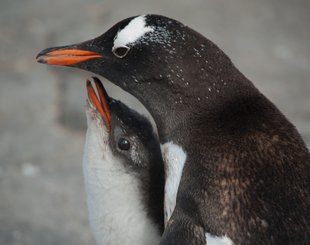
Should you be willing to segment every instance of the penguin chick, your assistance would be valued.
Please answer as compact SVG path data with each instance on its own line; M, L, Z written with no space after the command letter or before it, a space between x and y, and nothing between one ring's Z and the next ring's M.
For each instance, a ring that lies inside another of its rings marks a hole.
M87 118L87 130L83 161L83 167L90 224L98 244L132 244L137 245L158 244L163 230L163 223L164 170L160 147L158 140L149 121L145 117L130 109L122 103L109 97L99 79L94 78L97 94L91 82L87 81L88 100L86 112Z

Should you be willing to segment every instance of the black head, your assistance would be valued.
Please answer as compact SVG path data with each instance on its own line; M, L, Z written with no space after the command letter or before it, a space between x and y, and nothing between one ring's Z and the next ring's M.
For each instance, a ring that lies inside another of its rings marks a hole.
M212 43L196 32L177 21L163 16L155 15L143 15L129 18L119 22L102 35L91 40L81 43L67 46L51 48L41 51L37 58L38 62L54 65L62 65L75 67L89 71L103 76L119 86L139 97L143 86L147 85L162 89L166 87L174 87L175 90L188 86L191 82L189 78L192 74L203 74L201 68L207 65L204 63L199 65L200 57L208 45L209 47L208 53L212 53Z
M111 150L116 159L120 159L126 172L133 175L140 180L142 193L147 200L146 207L152 218L159 224L161 229L163 226L163 207L164 185L164 166L158 139L149 120L135 111L129 108L121 102L109 97L99 79L94 77L94 82L97 89L97 95L90 81L87 82L87 86L89 102L89 107L87 112L88 116L88 127L96 127L95 132L103 138L102 143Z

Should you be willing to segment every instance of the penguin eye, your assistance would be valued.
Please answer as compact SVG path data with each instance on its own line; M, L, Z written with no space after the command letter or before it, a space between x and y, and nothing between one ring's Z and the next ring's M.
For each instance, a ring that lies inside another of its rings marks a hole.
M129 47L125 46L119 46L121 47L117 47L112 50L112 51L116 57L121 58L125 57L127 54L129 50Z
M120 138L118 142L118 145L119 149L126 151L129 150L130 146L130 142L126 139L124 138Z

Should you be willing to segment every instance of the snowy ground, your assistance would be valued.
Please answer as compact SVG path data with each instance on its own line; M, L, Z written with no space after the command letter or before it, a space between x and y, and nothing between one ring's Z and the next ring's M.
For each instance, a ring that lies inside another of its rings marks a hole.
M306 141L310 143L310 28L310 2L306 0L265 0L257 1L239 0L231 1L221 0L137 1L104 0L100 1L66 0L22 0L1 0L0 5L0 244L18 245L61 244L94 244L88 224L81 164L85 129L84 106L85 100L85 79L89 74L69 69L54 68L36 64L34 57L41 49L51 46L78 42L101 34L110 26L123 18L142 13L158 13L178 19L204 34L220 46L231 58L240 70L262 91L271 99L298 128ZM115 95L119 95L120 90L111 87L110 91Z

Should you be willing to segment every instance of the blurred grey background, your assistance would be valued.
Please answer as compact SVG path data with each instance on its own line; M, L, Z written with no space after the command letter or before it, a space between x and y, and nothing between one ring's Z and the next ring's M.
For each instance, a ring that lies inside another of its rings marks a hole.
M95 244L89 229L82 173L82 153L85 129L84 105L86 100L85 79L89 74L74 69L49 67L35 63L35 56L42 49L50 46L68 44L83 41L99 35L120 20L133 15L148 13L162 14L179 20L197 30L219 45L231 58L238 68L265 94L270 98L297 127L307 143L310 144L310 27L310 0L262 0L258 1L240 0L229 1L223 0L182 0L158 1L82 0L1 0L0 5L0 244L47 244ZM120 89L109 86L109 90L115 97L119 97L121 93ZM127 103L137 105L133 99L129 98Z

